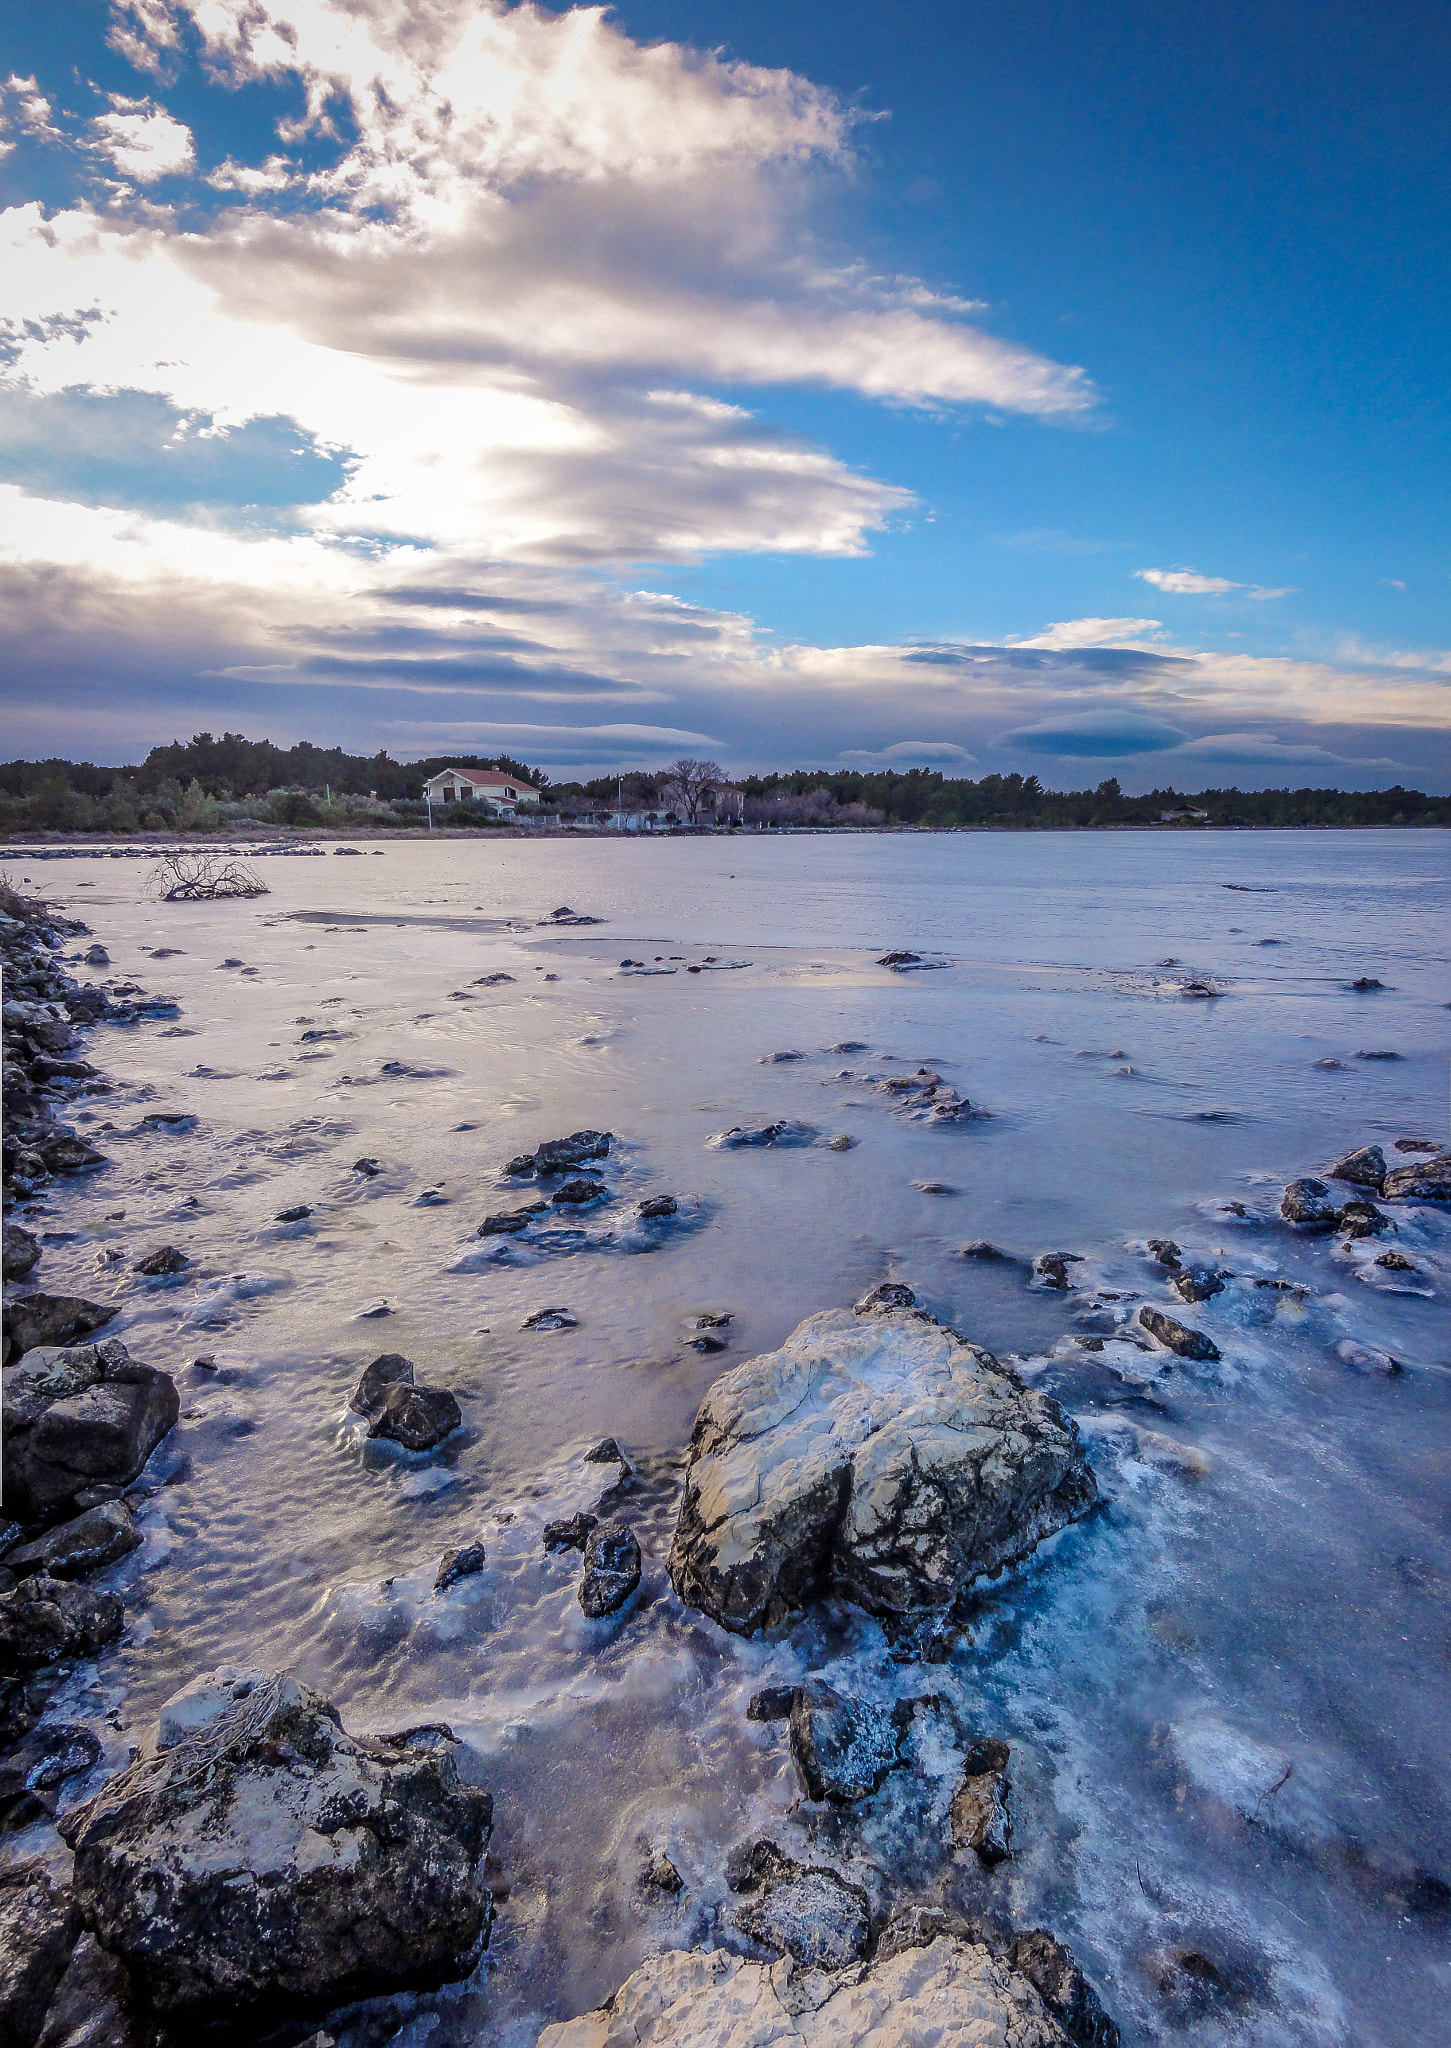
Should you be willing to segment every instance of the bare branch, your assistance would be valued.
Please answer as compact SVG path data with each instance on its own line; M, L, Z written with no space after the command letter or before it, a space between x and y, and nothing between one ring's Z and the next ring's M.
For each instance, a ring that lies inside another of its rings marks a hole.
M166 901L205 900L234 897L255 897L271 892L254 870L240 860L221 853L190 849L172 851L162 855L147 881L151 892Z

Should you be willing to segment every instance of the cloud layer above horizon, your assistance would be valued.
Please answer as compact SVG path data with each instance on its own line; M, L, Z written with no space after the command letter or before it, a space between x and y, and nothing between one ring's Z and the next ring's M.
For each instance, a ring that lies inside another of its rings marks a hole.
M923 764L958 773L1016 766L1062 782L1105 760L1160 778L1314 769L1326 780L1424 779L1414 735L1445 728L1451 656L1350 649L1340 658L1296 659L1206 650L1188 625L1129 615L1034 625L1004 641L832 646L789 643L756 619L685 601L670 591L671 569L721 554L856 558L919 511L911 492L787 428L794 391L835 390L884 407L1022 418L1056 433L1108 422L1090 374L994 333L982 305L863 263L821 225L847 208L863 115L801 76L630 38L598 8L562 13L462 0L129 0L113 9L111 43L135 68L136 92L69 109L29 78L5 85L0 145L68 166L74 188L64 204L20 203L0 216L0 586L13 751L117 758L205 725L402 753L510 750L564 774L708 749L737 767ZM275 88L279 109L264 151L223 155L165 102L188 65L220 95ZM1157 600L1289 593L1195 571L1143 569Z

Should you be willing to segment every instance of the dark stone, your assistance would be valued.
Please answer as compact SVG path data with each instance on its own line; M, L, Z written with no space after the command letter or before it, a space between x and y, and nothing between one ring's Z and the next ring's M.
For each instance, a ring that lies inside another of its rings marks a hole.
M763 1840L729 1861L728 1881L747 1901L730 1916L738 1930L773 1953L788 1954L805 1968L840 1969L865 1956L870 1942L871 1922L868 1895L829 1868L801 1866L771 1843Z
M879 1789L889 1772L900 1764L905 1720L887 1709L839 1694L823 1682L813 1682L796 1690L790 1714L790 1748L801 1784L809 1799L847 1805L866 1798Z
M1013 1966L1027 1978L1075 2048L1119 2048L1120 2029L1104 2011L1098 1997L1068 1949L1045 1930L1037 1929L1014 1935L1008 1953Z
M554 1206L577 1207L591 1204L604 1197L606 1190L602 1182L581 1177L564 1182L551 1198Z
M718 1141L719 1149L730 1149L806 1144L815 1137L815 1127L790 1119L783 1119L768 1124L749 1126L736 1126L721 1134Z
M527 1331L554 1332L578 1327L578 1320L569 1310L558 1307L539 1309L526 1318L521 1328Z
M479 1238L497 1235L515 1235L524 1231L535 1217L548 1211L549 1203L541 1200L512 1211L494 1213L486 1216L476 1233Z
M0 1675L13 1678L66 1658L92 1655L119 1634L125 1620L121 1602L112 1594L38 1574L22 1580L16 1590L0 1601Z
M1160 1264L1171 1270L1177 1269L1182 1261L1182 1250L1175 1241L1165 1238L1156 1238L1147 1241L1148 1249Z
M175 1274L185 1268L189 1262L187 1255L175 1246L162 1246L152 1251L135 1264L133 1271L147 1277L157 1277Z
M32 1351L4 1371L5 1436L2 1450L6 1507L27 1523L47 1520L64 1511L82 1489L107 1484L123 1487L133 1481L178 1417L180 1402L174 1383L166 1374L132 1359L119 1339L97 1345Z
M578 1512L571 1518L545 1524L543 1532L543 1545L547 1552L557 1553L569 1550L584 1551L589 1535L598 1524L599 1518L593 1514Z
M1312 1177L1303 1177L1290 1183L1283 1192L1280 1208L1281 1216L1290 1223L1314 1229L1333 1229L1338 1221L1339 1213L1330 1189L1326 1183Z
M1139 1309L1138 1319L1142 1327L1169 1349L1182 1357L1201 1362L1216 1362L1222 1357L1217 1347L1207 1336L1184 1325L1151 1305L1146 1304Z
M1049 1252L1038 1255L1033 1262L1033 1275L1038 1282L1047 1288L1059 1291L1067 1291L1072 1284L1068 1269L1070 1265L1084 1262L1082 1256L1060 1252Z
M1345 1204L1340 1216L1340 1228L1347 1237L1354 1240L1381 1235L1394 1228L1390 1218L1370 1201L1356 1200Z
M86 1141L70 1133L61 1133L40 1143L37 1149L47 1169L53 1174L70 1174L90 1171L105 1165L107 1161L104 1155Z
M987 1261L1009 1262L1012 1256L986 1240L974 1240L960 1247L959 1256Z
M119 1312L116 1304L99 1304L82 1297L37 1293L11 1301L6 1305L4 1364L9 1365L34 1348L65 1346L105 1325Z
M1363 992L1381 990L1385 985L1376 978L1368 976L1362 976L1353 981L1350 985L1352 989Z
M36 2048L51 2000L83 1927L80 1909L70 1892L54 1885L36 1864L0 1871L0 2035L10 2048Z
M148 1113L141 1118L143 1126L154 1130L171 1131L178 1131L195 1124L196 1120L194 1113L181 1110L169 1110Z
M896 950L879 957L877 964L890 967L919 964L922 956L910 950Z
M440 1562L434 1583L434 1592L439 1593L466 1577L478 1574L486 1561L486 1550L482 1543L477 1542L445 1552Z
M386 1389L379 1408L370 1421L369 1436L394 1441L411 1451L420 1452L433 1449L461 1425L462 1415L457 1400L448 1390L395 1382Z
M882 1282L861 1297L854 1306L854 1313L861 1315L868 1313L875 1309L912 1309L917 1305L914 1291L904 1283Z
M773 1722L789 1717L795 1701L797 1688L790 1686L775 1686L762 1689L751 1696L747 1709L747 1720L759 1722Z
M36 1237L21 1226L6 1219L3 1228L3 1276L5 1280L21 1280L31 1272L41 1256L41 1247Z
M1384 1199L1451 1201L1451 1153L1444 1153L1430 1159L1412 1163L1392 1169L1386 1176L1382 1189Z
M1416 1271L1413 1262L1398 1251L1393 1250L1379 1256L1375 1262L1379 1267L1396 1271Z
M590 1531L584 1547L584 1570L577 1595L585 1614L592 1619L601 1618L620 1609L639 1586L641 1574L641 1552L632 1528L621 1522L604 1522Z
M92 1732L82 1727L48 1724L34 1730L0 1760L0 1832L9 1832L30 1825L34 1820L55 1815L57 1789L68 1779L90 1772L101 1757L101 1744Z
M584 1128L564 1138L544 1142L537 1147L533 1156L536 1173L549 1175L567 1172L593 1159L607 1156L613 1142L613 1133Z
M5 1553L5 1567L21 1579L39 1571L57 1579L73 1580L107 1567L140 1546L142 1539L129 1506L120 1498L90 1508L82 1514L47 1531L43 1536Z
M1379 1191L1388 1171L1384 1154L1380 1144L1371 1144L1352 1152L1339 1160L1331 1170L1331 1177L1355 1185L1369 1187Z
M728 1346L727 1341L705 1332L687 1340L688 1347L702 1355L710 1355L722 1353Z
M643 1200L637 1207L637 1216L642 1220L660 1220L676 1215L678 1208L677 1200L670 1195Z
M350 1737L330 1703L288 1675L262 1681L196 1733L153 1757L141 1757L59 1825L75 1856L73 1887L89 1927L124 1962L162 2022L194 2027L215 2016L255 2041L281 2009L317 2008L469 1971L488 1930L491 1900L480 1874L493 1819L489 1794L460 1782L451 1732L436 1726L376 1737Z
M383 1171L381 1163L377 1158L365 1155L354 1162L351 1170L367 1179L379 1176Z
M585 1454L584 1462L591 1463L627 1462L615 1439L610 1437L602 1440Z
M642 1867L637 1885L641 1892L666 1897L677 1897L684 1888L684 1880L671 1860L661 1851L650 1855Z
M1212 1268L1196 1267L1173 1272L1171 1283L1182 1300L1189 1303L1198 1303L1212 1298L1224 1290L1226 1276L1220 1271Z
M414 1363L400 1354L383 1354L373 1360L365 1369L349 1401L349 1408L370 1419L379 1413L389 1388L395 1385L413 1385Z
M287 1208L276 1214L275 1220L281 1223L292 1223L304 1220L310 1217L313 1212L310 1206L303 1204Z
M1011 1820L1008 1807L1010 1750L1008 1744L992 1737L974 1742L964 1756L963 1777L950 1805L950 1826L955 1847L973 1849L988 1868L1011 1857Z
M535 1164L533 1154L517 1155L505 1164L502 1170L507 1177L532 1177L535 1171Z

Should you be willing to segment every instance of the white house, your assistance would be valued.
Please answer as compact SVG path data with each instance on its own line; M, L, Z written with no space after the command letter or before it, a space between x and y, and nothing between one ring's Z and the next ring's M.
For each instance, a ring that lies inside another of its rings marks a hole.
M541 795L538 790L520 779L491 770L447 768L425 783L425 797L430 803L483 802L499 811L512 813L519 804L537 803Z

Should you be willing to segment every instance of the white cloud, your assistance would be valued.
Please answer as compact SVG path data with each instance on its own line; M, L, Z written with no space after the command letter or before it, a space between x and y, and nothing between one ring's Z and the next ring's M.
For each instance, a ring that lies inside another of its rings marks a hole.
M1168 595L1217 595L1240 590L1251 600L1262 601L1281 598L1295 593L1292 586L1273 588L1202 575L1190 569L1168 570L1149 568L1130 572Z
M111 94L112 112L97 117L90 125L95 139L92 146L124 176L145 184L192 168L195 147L190 129L151 101L127 99Z
M1154 619L1089 617L1050 625L1037 634L1025 637L1010 637L1004 644L1010 646L1056 650L1139 645L1150 635L1160 632L1160 622Z

